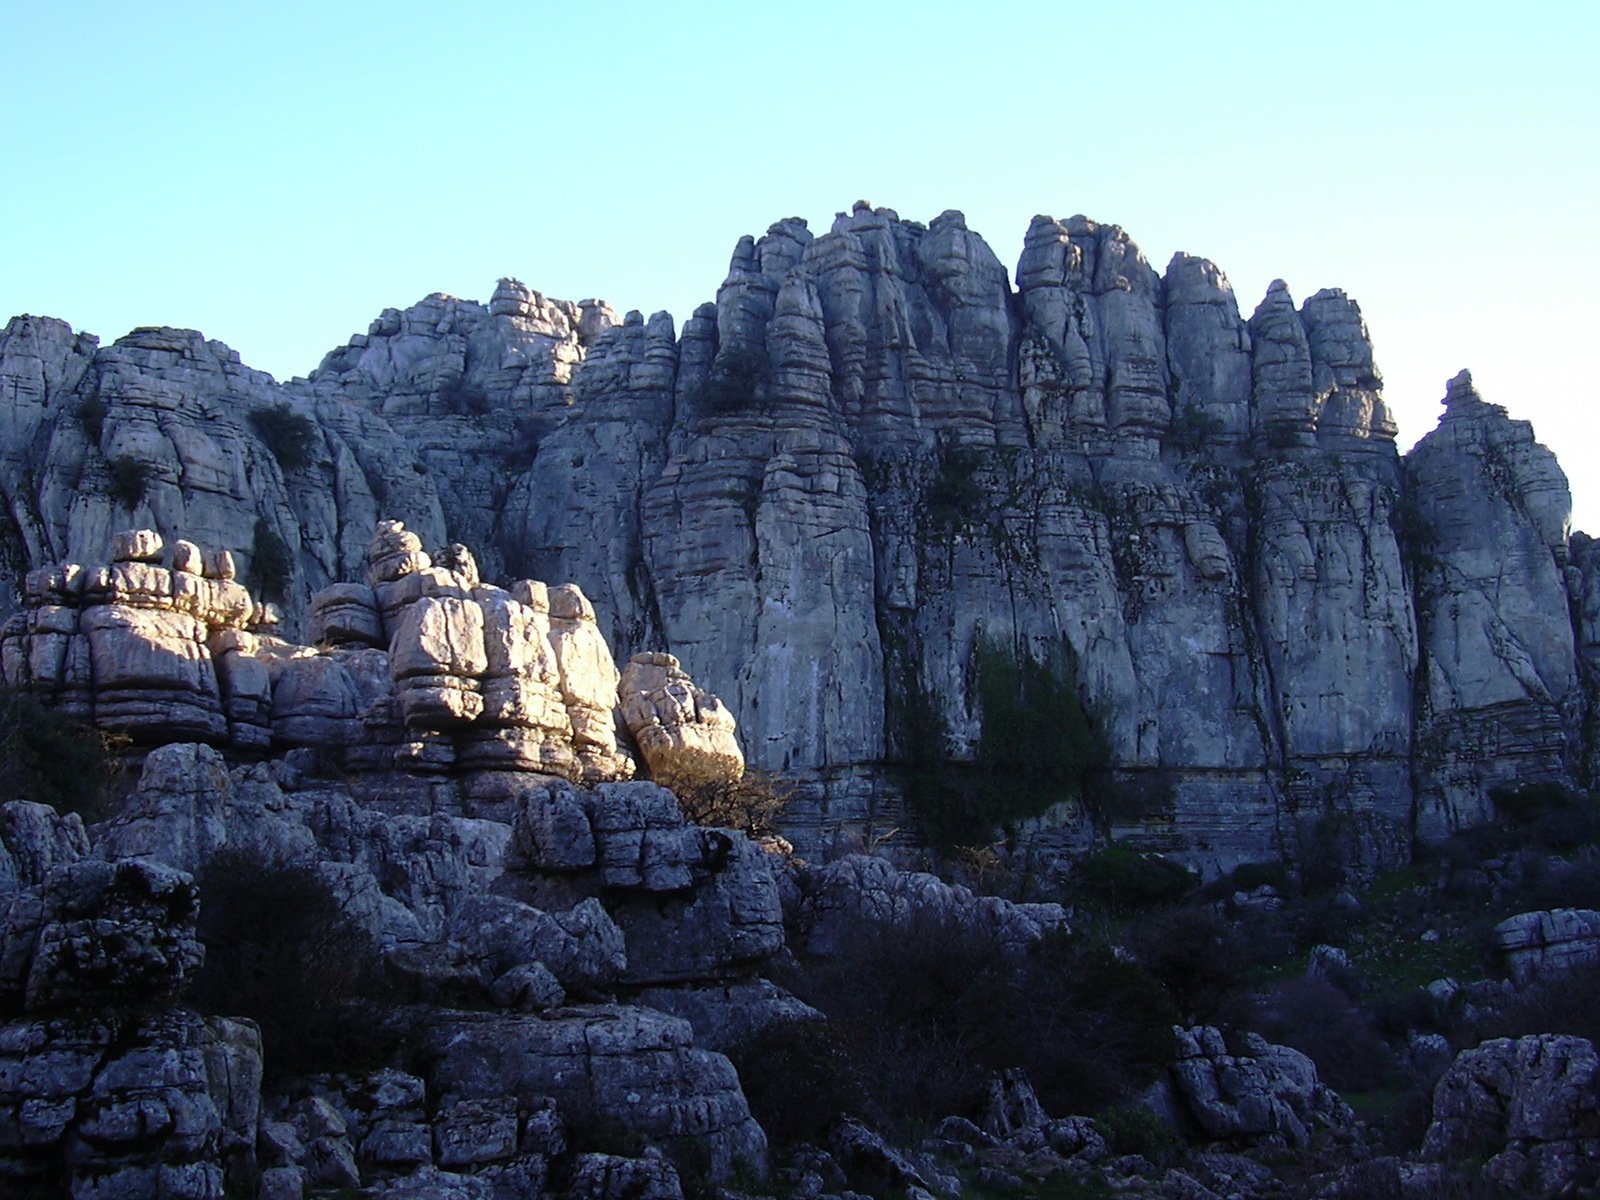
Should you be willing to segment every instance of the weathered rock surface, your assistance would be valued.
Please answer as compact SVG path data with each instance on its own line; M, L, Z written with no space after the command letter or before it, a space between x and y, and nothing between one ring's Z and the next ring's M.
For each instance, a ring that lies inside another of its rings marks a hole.
M633 655L621 674L622 715L633 741L646 762L652 778L667 783L742 774L744 761L735 733L735 720L716 697L697 688L672 655L654 653Z
M131 859L112 862L86 858L53 868L42 882L11 895L0 918L0 1003L30 1011L51 1011L115 1003L156 1002L173 999L203 960L203 950L194 937L199 895L190 876L164 865Z
M1588 1040L1564 1035L1540 1034L1515 1039L1495 1039L1460 1054L1435 1089L1433 1116L1422 1150L1423 1158L1443 1162L1488 1154L1483 1175L1518 1194L1541 1197L1580 1194L1600 1182L1600 1061Z
M1424 789L1418 816L1432 829L1453 828L1486 815L1489 787L1565 780L1580 756L1574 730L1581 727L1583 704L1567 577L1567 525L1570 507L1566 481L1552 454L1534 441L1532 429L1479 397L1465 371L1451 381L1442 422L1407 457L1406 474L1415 507L1421 661L1416 746Z
M537 1097L551 1097L572 1122L613 1122L671 1151L697 1147L709 1157L708 1167L720 1178L739 1165L758 1171L764 1169L767 1140L751 1117L732 1066L721 1055L694 1048L689 1023L647 1009L597 1007L565 1010L542 1016L475 1013L440 1014L423 1036L423 1050L434 1087L463 1100L509 1096L524 1104Z
M244 750L314 746L359 771L407 770L421 776L466 772L479 782L472 799L507 801L517 775L568 777L593 782L630 778L635 762L619 731L623 712L633 711L643 741L665 772L692 767L698 777L736 776L743 769L733 719L715 697L698 688L670 655L641 655L625 697L618 695L621 678L588 601L576 586L520 581L507 590L482 583L470 551L456 544L429 556L401 522L379 521L366 553L366 584L337 584L316 594L310 603L319 646L298 645L273 635L278 613L232 579L226 555L212 556L211 576L191 572L204 561L199 547L181 540L168 551L154 530L119 533L110 566L60 565L28 575L23 608L0 627L0 680L145 745L204 740ZM197 852L216 835L197 828Z
M1121 835L1215 872L1247 859L1299 855L1320 828L1351 831L1342 854L1366 869L1483 815L1487 786L1569 778L1596 759L1600 556L1567 535L1565 479L1526 427L1455 380L1440 427L1402 461L1363 318L1345 293L1324 289L1298 305L1277 282L1247 320L1217 265L1183 253L1158 273L1119 227L1039 216L1026 232L1014 280L958 212L923 225L861 203L818 236L792 218L738 244L716 299L683 322L564 302L503 280L486 305L438 295L381 316L306 379L278 385L193 332L142 329L106 348L49 318L15 318L0 337L0 482L12 514L0 560L38 568L93 559L115 529L136 522L234 554L245 578L285 559L284 626L329 649L268 672L297 710L269 705L246 637L195 639L188 580L220 585L232 575L172 567L131 559L95 602L75 576L14 589L27 604L27 663L10 637L6 673L51 681L61 703L120 710L151 737L304 745L310 728L407 727L419 771L473 762L598 779L623 772L596 634L622 662L645 649L678 657L726 701L743 737L732 747L698 696L653 679L631 702L640 745L791 773L798 785L789 833L805 855L914 825L890 767L918 751L914 729L937 729L936 754L972 762L983 734L974 671L980 640L1048 664L1083 697L1112 749L1112 784L1140 800L1113 821ZM361 714L338 647L386 649L400 616L427 593L396 675L399 711ZM444 547L451 536L476 547L489 578L511 571L576 581L584 597L488 594ZM285 456L270 431L287 414L310 422L309 451ZM419 532L369 556L366 536L381 511ZM155 663L132 649L141 640L196 649ZM364 584L311 594L372 564ZM1048 824L1086 827L1082 813L1064 808ZM1032 831L1047 851L1078 836Z
M927 873L899 871L884 859L853 854L821 866L795 866L786 882L785 917L798 942L811 954L825 957L848 951L856 939L866 936L919 937L933 939L975 939L1011 954L1021 954L1050 930L1067 928L1067 915L1059 904L1018 904L994 896L975 896L968 888L950 885Z
M176 1009L140 1018L58 1017L0 1025L0 1185L58 1187L65 1181L74 1197L126 1198L168 1196L222 1200L226 1168L253 1163L261 1070L261 1043L253 1025Z
M1305 1055L1289 1047L1272 1044L1252 1033L1242 1034L1232 1049L1216 1027L1202 1026L1178 1031L1179 1055L1147 1101L1159 1112L1171 1113L1181 1121L1192 1122L1204 1139L1236 1146L1263 1145L1304 1148L1319 1129L1347 1130L1354 1125L1354 1114L1338 1096L1319 1081L1314 1064Z
M769 856L740 833L689 826L672 792L631 775L615 665L581 590L524 581L504 590L484 583L464 546L427 553L400 522L385 521L368 544L366 583L335 586L311 604L324 643L299 646L245 620L272 611L231 580L225 559L207 576L200 548L143 530L116 536L110 568L62 567L30 580L29 605L6 626L8 681L53 702L68 696L67 656L40 652L100 616L143 656L136 676L121 670L123 643L109 642L110 673L92 665L68 710L106 724L107 696L137 695L113 709L144 744L138 784L91 833L79 818L19 799L0 806L0 1009L29 1018L0 1024L26 1060L0 1074L19 1132L0 1149L0 1176L70 1180L74 1196L215 1196L248 1182L259 1143L262 1196L377 1184L379 1194L450 1194L504 1200L544 1191L570 1119L682 1153L716 1178L766 1168L766 1148L727 1059L694 1045L691 1024L641 1006L561 1007L642 984L704 991L708 1028L756 1027L804 1009L753 975L784 943L778 883ZM390 975L423 1004L467 1003L489 1011L433 1014L424 1025L462 1034L431 1044L418 1077L396 1071L303 1084L261 1114L262 1047L254 1029L169 1008L199 966L197 875L230 853L259 869L291 868L325 886L345 919L369 933ZM732 719L675 664L650 666L698 709L700 773L740 770ZM678 1186L670 1163L650 1157L609 1166L561 1161L570 1195ZM127 1004L176 1032L108 1082L115 1121L80 1112L124 1046ZM186 639L140 639L124 617L153 610L196 623ZM478 1032L505 1054L506 1078L487 1079L471 1038ZM219 682L205 708L188 685L198 669ZM193 575L198 602L166 610Z
M1518 985L1525 985L1553 971L1600 962L1600 911L1569 908L1517 914L1497 924L1492 933L1493 948L1502 956L1510 976Z

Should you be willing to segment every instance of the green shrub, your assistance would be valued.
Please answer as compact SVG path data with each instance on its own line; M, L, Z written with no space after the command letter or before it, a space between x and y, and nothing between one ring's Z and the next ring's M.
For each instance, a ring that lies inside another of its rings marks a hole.
M1187 868L1161 855L1141 853L1125 846L1113 845L1085 859L1078 868L1076 880L1083 893L1093 900L1115 912L1127 913L1179 902L1196 887L1197 879Z
M770 374L770 361L764 347L725 347L717 353L706 381L698 395L698 408L709 415L729 415L749 411L757 407Z
M318 434L317 426L311 419L295 411L285 402L278 402L270 406L252 411L247 418L256 434L278 461L283 470L292 471L309 466L314 460Z
M268 866L234 850L215 854L200 871L201 912L196 932L206 948L206 960L194 986L193 1001L206 1012L255 1019L262 1032L265 1072L272 1077L331 1070L355 1070L378 1065L386 1048L376 1006L386 999L377 948L367 931L346 914L325 880L313 868Z
M1065 642L1045 660L1019 654L995 639L984 637L975 645L975 689L980 712L980 738L975 762L960 763L949 758L945 728L929 696L918 696L911 705L904 746L907 797L929 841L941 847L977 844L991 839L999 827L1042 814L1057 803L1081 797L1086 776L1104 766L1109 754L1077 692L1072 655Z
M120 455L108 461L109 494L125 507L131 510L135 508L144 500L149 483L154 475L154 466L148 462L131 455Z
M1209 908L1179 907L1157 915L1145 915L1126 935L1126 944L1136 963L1166 989L1186 1024L1211 1023L1226 999L1238 986L1250 962L1250 952L1238 929Z
M1202 895L1209 900L1227 899L1238 892L1248 893L1264 886L1271 887L1282 895L1290 890L1287 870L1281 861L1242 863L1227 874L1211 881L1202 890Z
M1151 819L1170 818L1175 809L1175 790L1171 772L1163 769L1145 769L1135 772L1108 773L1096 779L1094 787L1085 793L1086 802L1103 826L1136 824Z
M1140 1155L1159 1169L1170 1167L1177 1161L1183 1150L1182 1140L1165 1122L1147 1109L1129 1106L1119 1106L1103 1110L1094 1116L1096 1128L1116 1155Z
M1338 1091L1372 1091L1390 1082L1396 1065L1380 1034L1374 1017L1333 984L1311 976L1284 982L1258 998L1250 1027L1274 1043L1287 1045L1306 1054L1316 1064L1321 1080Z
M656 780L673 791L687 820L694 825L735 829L754 838L776 832L778 818L791 796L778 777L754 768L747 768L741 777L733 778L707 773L674 776Z
M851 1045L847 1022L808 1022L776 1024L732 1050L729 1056L737 1070L751 1113L776 1146L786 1148L804 1144L824 1144L829 1127L841 1115L863 1115L863 1102L875 1089L865 1073L870 1056L864 1056Z
M1098 938L1055 933L1036 946L1014 984L1013 1013L1005 1018L1014 1065L1026 1065L1046 1111L1056 1114L1084 1112L1133 1098L1152 1083L1177 1054L1173 1029L1182 1016L1169 993L1153 975ZM1033 1042L1031 1054L1023 1048Z
M22 799L50 805L62 813L77 813L90 823L104 819L123 775L115 752L127 743L127 738L104 733L44 705L32 695L12 690L0 690L0 802Z
M251 591L268 600L283 601L287 596L293 572L293 558L288 544L278 535L265 518L258 518L255 524L251 558L246 574L245 582Z
M850 1103L839 1111L851 1113L878 1127L933 1123L948 1114L968 1112L981 1101L987 1070L1007 1023L1019 1015L1010 1007L1014 981L994 942L959 928L931 920L914 928L862 927L832 958L809 962L804 976L780 981L827 1015L838 1049L834 1060L854 1063Z
M983 510L985 492L978 474L982 459L976 450L964 447L952 447L941 450L937 471L929 486L924 499L930 523L937 528L954 529L966 527Z
M1594 1002L1600 985L1600 963L1584 963L1565 968L1549 969L1522 991L1500 998L1490 1007L1473 1009L1471 1018L1457 1036L1462 1045L1475 1045L1492 1038L1515 1038L1538 1033L1564 1034L1585 1038L1600 1045L1600 1006Z
M756 1085L780 1111L778 1121L799 1141L839 1113L853 1113L881 1128L929 1124L951 1114L978 1117L992 1073L1024 1066L1048 1112L1068 1114L1130 1099L1146 1087L1173 1056L1178 1011L1159 983L1137 965L1122 960L1104 943L1065 934L1049 934L1024 955L1007 957L982 933L931 920L916 928L863 928L827 960L802 959L797 970L777 980L829 1017L826 1031L785 1028L786 1047L767 1063L770 1047L740 1051L734 1058L752 1072L775 1070L774 1076ZM785 1090L789 1060L810 1057L819 1061L794 1067L794 1088Z
M1544 782L1512 787L1491 789L1490 798L1497 814L1522 843L1542 850L1567 851L1600 841L1600 805L1559 783Z
M487 416L493 409L492 400L487 390L477 383L469 383L464 375L453 385L441 391L439 398L447 411L475 417Z
M1197 407L1186 407L1173 414L1166 439L1167 444L1180 451L1196 451L1207 445L1223 431L1224 423L1218 416Z
M1570 862L1545 862L1525 891L1522 904L1528 910L1568 907L1575 908L1600 909L1600 857L1591 852Z
M1076 688L1074 659L1064 641L1047 661L1019 654L995 639L984 637L975 646L977 685L982 721L977 765L1015 794L1009 806L1019 815L1035 815L1059 801L1080 796L1085 775L1106 765L1108 748L1095 729Z
M96 446L100 443L103 433L104 421L108 411L108 407L97 391L82 399L77 407L74 414L88 440Z

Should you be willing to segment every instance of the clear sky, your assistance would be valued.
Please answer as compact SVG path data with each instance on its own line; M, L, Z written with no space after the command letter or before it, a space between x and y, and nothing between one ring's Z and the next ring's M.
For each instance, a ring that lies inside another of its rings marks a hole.
M502 274L561 298L604 297L619 309L688 311L714 295L737 237L794 214L821 230L860 197L920 221L957 207L1013 270L1030 217L1079 213L1124 226L1159 269L1176 250L1210 256L1230 275L1246 317L1276 276L1300 299L1325 286L1342 287L1362 304L1406 445L1434 427L1447 377L1469 365L1484 396L1531 420L1572 478L1576 525L1600 533L1596 389L1588 348L1600 322L1600 2L1270 3L724 3L298 2L259 4L0 1L0 313L53 314L108 341L144 323L196 327L280 378L304 373L381 311L439 291L485 300Z

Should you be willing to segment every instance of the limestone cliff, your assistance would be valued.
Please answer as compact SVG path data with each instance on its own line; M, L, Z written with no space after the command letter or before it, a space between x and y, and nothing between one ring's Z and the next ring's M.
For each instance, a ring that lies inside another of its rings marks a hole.
M1183 254L1158 273L1121 229L1079 217L1034 219L1013 280L985 242L951 211L924 225L860 203L820 237L792 218L738 244L717 298L683 323L553 300L504 280L486 305L439 296L382 316L306 379L278 385L192 332L141 329L107 348L49 318L15 318L0 337L0 476L10 515L0 533L6 570L91 558L113 530L140 523L232 551L246 575L268 541L288 548L285 621L300 629L310 591L360 571L375 518L398 517L432 546L458 539L478 548L486 571L577 582L619 658L649 647L676 655L736 716L746 759L799 782L789 816L803 850L913 826L900 767L919 757L983 763L982 649L1047 666L1080 696L1109 748L1110 768L1083 806L1063 803L1030 835L1041 848L1082 837L1091 820L1215 870L1242 859L1303 852L1331 831L1340 851L1376 863L1484 813L1486 788L1516 780L1588 778L1600 562L1585 538L1567 544L1565 477L1529 429L1454 381L1440 427L1402 460L1360 308L1340 291L1320 291L1298 306L1279 282L1246 319L1218 266ZM311 461L286 467L252 415L282 405L315 424Z

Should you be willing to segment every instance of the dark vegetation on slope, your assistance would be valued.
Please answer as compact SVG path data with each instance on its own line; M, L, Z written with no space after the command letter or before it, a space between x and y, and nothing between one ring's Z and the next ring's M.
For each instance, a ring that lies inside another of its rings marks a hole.
M214 854L197 877L203 901L196 933L206 948L205 963L191 990L191 1000L205 1012L252 1018L261 1028L264 1067L268 1078L379 1066L390 1048L380 1010L397 998L384 986L377 946L355 918L347 914L328 882L311 867L270 866L236 850Z
M131 511L143 501L147 493L149 484L156 472L152 463L133 455L121 455L108 460L108 493L123 507Z
M1489 932L1514 913L1549 907L1600 907L1600 814L1592 801L1559 788L1536 787L1497 796L1500 820L1428 849L1410 866L1381 874L1364 890L1332 877L1300 886L1278 865L1248 866L1206 887L1166 859L1112 847L1080 863L1071 882L1054 897L1074 909L1072 934L1050 936L1017 966L1008 965L993 947L953 929L929 928L888 935L864 930L839 958L799 960L778 980L829 1016L828 1024L775 1031L736 1055L754 1112L780 1145L816 1140L834 1115L845 1111L911 1140L948 1114L978 1116L989 1075L1010 1066L1026 1068L1048 1113L1095 1115L1133 1144L1146 1133L1133 1104L1171 1058L1173 1023L1253 1031L1302 1051L1370 1124L1378 1148L1399 1154L1418 1150L1429 1119L1433 1086L1454 1053L1488 1038L1550 1032L1600 1039L1600 967L1576 969L1519 992L1504 986L1428 989L1439 978L1468 984L1497 974ZM1341 947L1349 963L1326 959L1308 970L1316 946Z
M282 601L287 597L293 570L293 559L291 549L265 518L257 518L254 527L251 559L246 572L246 583L250 590L269 600Z
M126 783L117 752L128 744L127 738L101 731L45 705L26 693L0 688L0 796L48 804L63 813L77 813L90 823L108 816L108 807L121 784Z
M314 460L318 431L316 424L308 417L295 411L287 402L279 402L248 413L248 420L253 430L274 456L284 471L294 471L309 466Z
M975 644L973 693L979 709L980 733L976 754L970 762L952 758L949 728L932 697L915 687L903 707L899 773L909 806L929 844L945 849L987 843L1004 827L1042 814L1060 802L1081 798L1086 780L1106 765L1110 753L1078 691L1071 648L1064 641L1037 655L984 635Z

